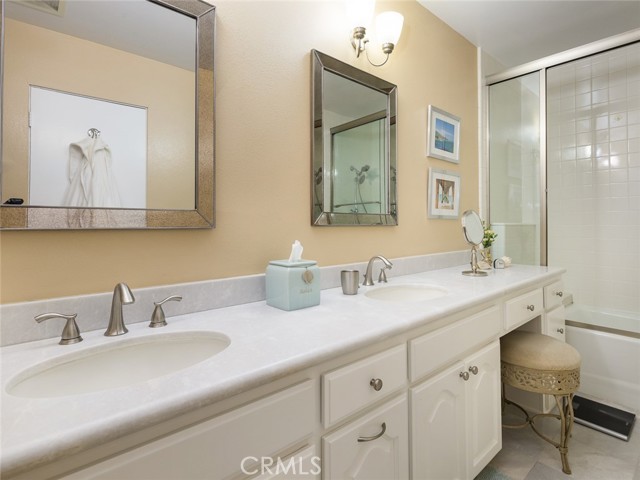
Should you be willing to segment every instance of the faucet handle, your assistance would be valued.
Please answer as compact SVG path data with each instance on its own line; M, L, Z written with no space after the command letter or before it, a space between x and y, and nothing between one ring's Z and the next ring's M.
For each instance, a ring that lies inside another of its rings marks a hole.
M386 269L390 267L386 267L381 268L380 273L378 279L378 283L387 283Z
M80 334L78 326L75 320L78 314L44 313L33 318L39 323L54 318L61 318L66 320L66 323L63 329L59 345L66 345L81 342L83 339Z
M164 312L162 306L165 303L169 301L181 301L183 296L173 295L175 296L170 296L159 302L154 302L155 307L151 317L151 321L148 327L155 328L165 326L167 325Z

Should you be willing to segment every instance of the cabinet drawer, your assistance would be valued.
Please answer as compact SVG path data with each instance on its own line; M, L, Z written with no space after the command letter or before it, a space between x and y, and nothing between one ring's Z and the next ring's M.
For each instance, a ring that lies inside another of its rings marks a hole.
M448 326L409 341L409 362L410 380L414 381L451 362L461 358L459 357L472 348L478 346L499 335L502 323L502 314L498 306L493 306L472 316L456 322Z
M563 288L564 288L562 279L544 287L544 303L545 309L549 310L562 304L563 296L564 295Z
M505 303L505 330L508 332L543 313L543 296L542 289L537 289L514 298Z
M563 305L560 306L546 313L546 325L547 329L546 334L565 342L565 309Z
M323 398L322 411L323 424L326 428L365 406L374 402L395 391L407 383L407 364L406 343L323 375L322 380ZM381 380L382 386L377 391L371 384L373 380Z
M270 456L293 446L312 434L315 425L314 402L315 395L312 381L307 381L216 417L128 451L75 473L65 478L82 480L93 479L133 480L142 479L180 479L227 478L241 473L242 469L256 469L251 460Z
M390 480L406 480L409 476L409 463L408 412L407 397L404 393L398 398L386 403L369 414L350 423L322 439L322 472L324 480L361 479L382 478Z

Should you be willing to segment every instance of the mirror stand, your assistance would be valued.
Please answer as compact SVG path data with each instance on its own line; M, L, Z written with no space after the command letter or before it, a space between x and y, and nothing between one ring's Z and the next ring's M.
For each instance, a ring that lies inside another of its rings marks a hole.
M477 246L473 244L471 251L471 260L470 264L471 266L471 270L467 270L462 272L463 275L470 276L475 276L480 277L488 275L487 272L480 270L478 266L477 255Z
M472 210L466 210L462 216L462 228L464 236L468 244L472 245L471 256L471 270L463 271L463 275L478 277L483 277L488 275L487 272L479 270L477 255L477 247L482 243L484 235L484 225L478 213Z

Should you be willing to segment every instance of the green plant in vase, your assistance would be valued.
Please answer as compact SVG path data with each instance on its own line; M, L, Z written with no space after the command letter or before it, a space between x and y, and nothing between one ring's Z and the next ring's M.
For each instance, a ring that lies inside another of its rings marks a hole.
M498 235L491 229L490 225L486 226L483 220L484 234L482 241L483 251L482 253L485 260L491 265L492 263L491 246L497 237Z

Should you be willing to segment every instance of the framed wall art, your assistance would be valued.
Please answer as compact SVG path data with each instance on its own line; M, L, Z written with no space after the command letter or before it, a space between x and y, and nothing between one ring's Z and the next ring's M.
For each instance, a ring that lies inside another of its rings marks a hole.
M427 156L455 163L459 163L460 118L448 113L429 104L428 111Z
M428 218L458 219L459 214L460 190L460 175L454 172L430 168L427 193L428 191Z

